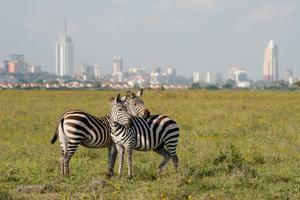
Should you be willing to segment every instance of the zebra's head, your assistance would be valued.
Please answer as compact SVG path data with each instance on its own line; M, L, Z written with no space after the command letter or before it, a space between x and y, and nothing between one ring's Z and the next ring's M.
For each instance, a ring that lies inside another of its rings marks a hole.
M150 112L144 105L144 103L142 99L139 98L143 95L143 89L142 89L135 94L130 91L128 91L125 99L123 98L124 103L127 108L128 112L133 116L137 116L145 119L149 117L150 116Z
M112 122L115 123L125 126L125 128L129 128L132 126L132 122L131 115L129 114L127 109L123 102L122 102L120 98L120 94L118 94L117 97L113 98L112 98L111 102L111 106L110 115Z

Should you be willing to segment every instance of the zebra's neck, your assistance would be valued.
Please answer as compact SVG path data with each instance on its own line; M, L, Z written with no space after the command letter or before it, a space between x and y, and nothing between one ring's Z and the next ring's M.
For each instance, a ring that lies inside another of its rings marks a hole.
M101 116L101 120L102 120L108 123L109 125L110 121L110 114L108 114L106 115L102 117Z
M109 123L109 125L111 129L111 134L115 135L116 134L118 133L118 130L124 129L126 128L122 125L114 121L113 120L111 116L111 114L107 114L109 115L105 116Z

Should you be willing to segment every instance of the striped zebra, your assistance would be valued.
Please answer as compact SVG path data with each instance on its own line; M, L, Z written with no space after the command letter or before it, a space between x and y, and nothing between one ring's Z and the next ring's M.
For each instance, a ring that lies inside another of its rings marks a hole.
M123 126L128 127L132 125L131 116L127 112L126 108L123 104L120 99L120 94L116 98L112 99L110 113L100 118L91 115L85 112L79 111L69 111L63 114L59 119L57 127L51 143L54 144L58 137L59 138L61 149L61 176L69 176L69 163L72 156L75 152L79 144L86 147L91 148L108 148L108 160L109 164L108 171L108 176L112 176L113 174L114 161L112 161L111 156L111 151L113 147L114 149L114 144L111 138L111 134L110 123L111 119L116 121Z
M116 122L111 123L112 134L112 138L116 145L117 150L119 154L119 167L118 172L121 176L123 167L124 157L124 150L127 154L128 174L128 178L131 179L132 177L132 154L133 150L144 151L148 151L152 150L165 158L159 165L157 172L159 176L164 167L171 158L172 158L175 170L177 173L178 163L178 157L176 153L176 149L179 135L179 128L175 121L169 117L165 115L155 115L145 119L135 116L138 112L133 112L138 110L134 108L126 108L131 111L133 125L129 129L121 125ZM135 104L130 104L132 94L128 93L124 105L130 106ZM115 159L114 151L113 156Z
M150 112L144 105L144 103L142 99L139 98L142 97L143 93L143 89L139 89L141 90L139 91L135 94L130 91L127 91L127 95L126 96L121 98L129 113L130 114L134 116L137 116L146 119L150 116Z

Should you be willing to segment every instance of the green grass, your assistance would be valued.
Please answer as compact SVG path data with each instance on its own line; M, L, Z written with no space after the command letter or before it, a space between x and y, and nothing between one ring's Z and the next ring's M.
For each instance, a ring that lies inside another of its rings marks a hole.
M300 199L300 93L294 92L210 91L146 91L143 99L153 115L161 113L171 116L179 125L181 130L178 151L180 173L176 174L170 162L160 178L156 178L156 169L162 158L153 152L134 152L133 159L134 180L127 180L125 172L123 177L105 178L105 174L107 167L107 149L88 149L81 146L72 158L70 167L71 176L67 178L60 177L60 151L58 143L54 145L50 144L58 118L61 114L70 109L80 109L100 117L107 113L109 108L109 97L115 95L117 91L0 91L0 199ZM42 186L46 190L22 190L23 187Z

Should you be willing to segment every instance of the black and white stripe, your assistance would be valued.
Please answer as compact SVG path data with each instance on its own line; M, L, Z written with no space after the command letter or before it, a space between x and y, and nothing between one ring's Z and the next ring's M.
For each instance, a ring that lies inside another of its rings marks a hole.
M111 161L111 148L115 146L111 138L110 118L112 118L120 123L124 126L131 126L131 117L128 115L126 107L119 101L120 97L118 94L117 98L112 101L111 105L111 109L109 114L100 118L91 115L85 112L79 111L70 111L63 114L59 119L58 125L54 136L51 142L52 144L59 138L62 153L61 156L61 174L68 176L69 174L69 163L72 156L75 152L79 144L89 148L108 148L108 158L109 162L108 175L113 175L113 168L114 162Z
M135 94L130 91L127 91L127 93L126 97L122 97L122 100L128 111L132 116L137 116L145 119L149 117L150 116L150 112L144 105L144 103L142 99L139 98L143 95L143 89L142 89Z
M164 157L164 160L160 164L158 168L158 175L160 173L168 161L172 158L176 172L178 167L178 158L176 152L177 144L179 136L179 128L176 122L169 117L165 115L157 115L149 117L147 120L139 117L132 117L132 127L129 129L121 125L116 122L111 122L112 134L112 138L115 143L120 157L119 168L119 174L122 174L123 161L124 153L124 149L128 155L127 165L128 163L128 178L132 178L132 150L145 151L153 150Z

